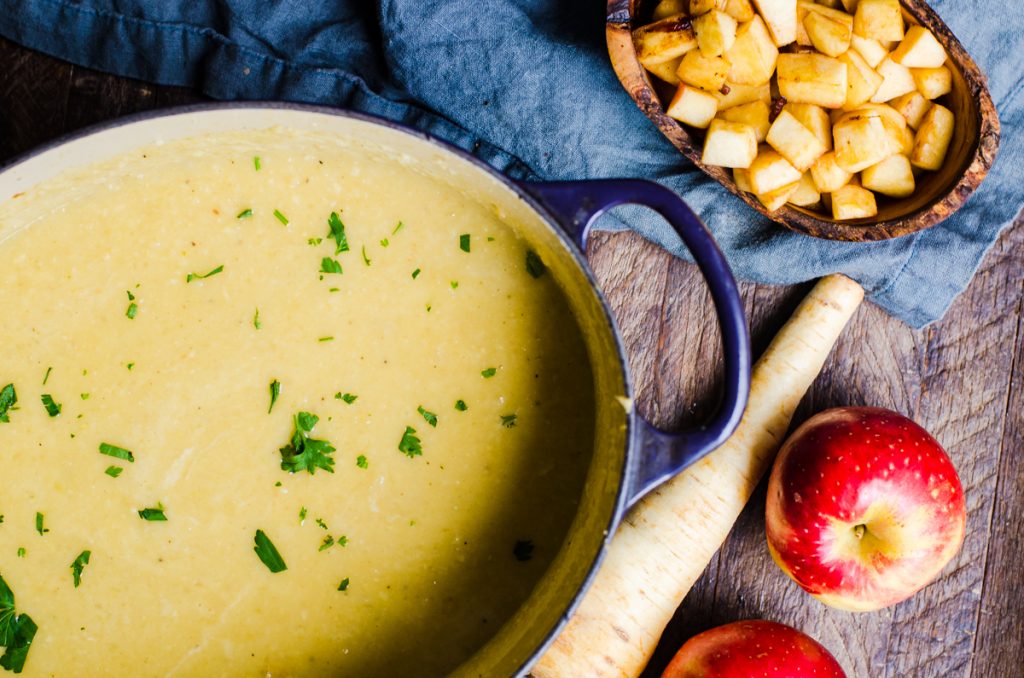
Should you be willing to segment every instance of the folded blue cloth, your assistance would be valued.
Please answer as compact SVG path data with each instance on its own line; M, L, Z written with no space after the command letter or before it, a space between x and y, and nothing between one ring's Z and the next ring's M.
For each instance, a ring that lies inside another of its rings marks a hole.
M838 271L861 281L877 304L916 327L937 319L968 282L986 251L1017 213L1024 195L1013 167L1024 166L1024 80L1022 73L1024 2L1001 0L935 0L932 4L987 74L1004 129L998 161L981 188L955 216L924 233L872 244L829 242L791 233L761 217L688 163L635 107L611 71L604 42L604 0L382 0L379 5L362 0L0 0L0 35L77 64L158 83L196 87L217 99L282 99L348 107L398 121L432 133L474 153L514 177L556 179L643 177L661 181L682 195L712 229L739 278L774 283L794 283ZM680 255L681 243L660 219L643 210L629 209L603 221L605 227L621 228L623 223Z

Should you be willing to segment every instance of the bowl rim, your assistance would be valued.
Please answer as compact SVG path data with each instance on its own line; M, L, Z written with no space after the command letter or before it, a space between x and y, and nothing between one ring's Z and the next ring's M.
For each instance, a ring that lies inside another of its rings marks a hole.
M633 22L640 0L607 0L606 41L612 67L627 93L664 136L695 166L762 215L792 231L818 238L851 242L868 242L901 237L925 230L945 220L963 205L978 187L995 161L1000 139L1000 122L987 85L987 78L950 29L923 0L899 0L903 11L938 37L949 54L948 61L955 65L977 105L976 125L978 132L959 176L944 194L905 215L885 220L870 219L839 221L818 217L809 210L787 204L772 213L752 194L740 190L725 169L704 165L701 161L701 153L689 131L681 124L666 114L662 103L638 57L632 38Z

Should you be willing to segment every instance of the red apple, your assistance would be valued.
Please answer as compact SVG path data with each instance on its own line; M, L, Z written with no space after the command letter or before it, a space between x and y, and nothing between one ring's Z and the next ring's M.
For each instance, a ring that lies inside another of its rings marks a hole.
M827 410L809 419L784 443L770 475L766 512L766 527L769 550L777 564L804 589L828 605L852 611L876 610L902 601L932 581L958 551L965 535L965 503L960 480L945 451L926 431L905 416L884 409L852 407Z
M663 673L661 678L748 678L766 676L773 678L846 678L839 664L825 648L810 637L791 627L770 621L748 620L735 622L714 628L694 636L682 646Z

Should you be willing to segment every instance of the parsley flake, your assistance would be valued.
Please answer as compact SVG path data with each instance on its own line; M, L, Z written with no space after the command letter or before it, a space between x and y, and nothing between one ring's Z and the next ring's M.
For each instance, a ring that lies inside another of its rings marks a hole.
M281 383L275 379L269 384L270 396L270 402L268 410L268 414L270 414L281 392Z
M431 427L437 427L437 415L427 410L420 405L417 409L418 412Z
M366 253L366 249L365 245L363 246L362 247L362 258L366 266L370 266L371 265L371 261L368 257Z
M281 469L293 473L305 470L314 475L318 467L332 474L335 461L331 455L337 450L328 441L313 438L310 436L319 419L316 415L306 412L299 412L294 417L294 431L289 444L279 450L282 458Z
M398 445L398 450L410 458L417 456L422 455L421 441L416 435L416 430L412 427L407 426Z
M317 246L322 243L323 239L319 237L312 237L307 240L307 244L311 246Z
M481 375L485 378L490 378L496 375L496 367L490 367L481 371Z
M464 400L460 399L456 401L454 408L458 411L463 411L461 412L467 411L468 407Z
M206 279L218 274L224 270L224 265L220 265L205 274L191 273L187 274L186 279L186 283L189 283L197 279Z
M99 450L101 454L113 457L127 461L130 463L134 463L134 457L132 452L126 449L104 442L99 445Z
M260 171L262 166L260 156L254 156L253 160L254 164L254 167L256 171Z
M35 528L41 537L50 531L50 530L44 526L45 518L44 514L36 511L35 518Z
M470 239L471 235L467 233L459 235L459 246L461 250L467 253L471 251Z
M12 382L0 389L0 422L10 423L8 411L16 405L17 401L16 391Z
M396 235L398 232L404 228L404 223L400 220L397 225L395 227L392 232L392 235Z
M321 262L320 273L335 274L342 274L343 272L341 264L336 260L329 257L324 257Z
M27 553L26 549L23 547L19 547L17 550L17 557L21 558L25 558Z
M330 535L326 535L323 539L319 547L318 551L322 552L326 550L335 544L334 538Z
M325 521L321 518L316 518L315 520L315 524L319 527L325 531L329 529Z
M51 366L47 368L47 369L42 382L42 385L46 385L46 384L53 369L53 367Z
M127 308L125 315L130 319L133 319L137 316L138 306L135 302L131 302Z
M421 271L421 269L417 268L412 272L411 276L414 280L420 275Z
M245 219L253 216L253 210L250 208L246 208L237 214L236 219Z
M116 478L120 476L124 469L121 467L115 465L111 465L103 472L112 478Z
M459 286L459 282L454 280L450 282L450 285L453 290L458 288Z
M255 534L254 543L254 551L271 573L278 573L288 569L284 561L279 552L271 541L262 530L257 530Z
M358 396L350 393L345 393L337 392L334 397L337 399L343 400L346 404L353 404L358 398Z
M166 522L168 519L165 514L165 507L159 502L156 507L146 508L137 511L140 517L144 520L152 522Z
M3 655L0 655L0 668L17 673L21 673L38 628L28 614L17 614L15 607L15 595L0 576L0 643L5 649ZM23 549L19 549L19 557L23 557Z
M364 469L368 469L368 461L366 455L359 455L356 460L356 464L358 468Z
M290 223L288 219L279 209L273 210L273 214L282 224L286 226Z
M385 238L380 241L380 244L382 248L386 248L388 247L390 243L388 239L389 238Z
M525 267L528 273L535 279L540 277L546 272L546 266L535 252L531 250L527 250L525 257Z
M256 308L255 313L253 319L253 325L255 329L259 330L262 326L260 319L260 313L258 308Z
M515 414L508 415L500 415L502 425L506 428L511 428L516 425L517 415Z
M74 587L78 588L81 583L82 576L85 566L89 564L91 556L91 551L85 550L78 555L70 566L73 575Z
M348 243L345 229L345 225L340 218L337 212L331 212L328 221L329 231L326 237L334 239L336 244L335 255L348 251L350 248Z
M304 524L305 519L308 513L307 508L303 506L300 509L299 513L300 525Z
M325 336L323 337L318 338L319 343L320 342L329 342L334 340L334 336Z
M50 394L41 394L41 401L48 414L51 418L59 416L62 409L62 404L56 403Z
M350 580L347 576L340 583L337 590L342 592L347 591L349 586Z

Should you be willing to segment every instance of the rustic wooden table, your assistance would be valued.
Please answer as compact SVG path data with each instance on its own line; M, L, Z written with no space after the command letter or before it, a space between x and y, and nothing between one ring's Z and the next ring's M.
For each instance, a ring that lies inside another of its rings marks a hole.
M968 530L965 546L940 579L908 601L877 613L851 614L826 608L800 591L772 562L765 547L763 530L764 484L677 614L646 675L657 676L679 644L694 633L736 619L756 617L778 620L809 632L833 652L851 676L889 677L966 676L981 678L1024 678L1024 327L1024 222L1023 218L1000 239L984 261L974 281L940 323L916 332L867 303L858 311L805 400L798 419L823 408L840 405L876 405L906 413L931 431L949 451L961 474L968 501ZM697 420L706 413L707 396L714 388L718 341L705 290L695 269L631 234L597 234L587 255L617 315L632 362L642 414L668 428ZM75 129L122 115L201 100L200 96L185 89L154 86L73 66L0 40L0 162ZM743 284L743 290L756 348L764 346L808 288Z

